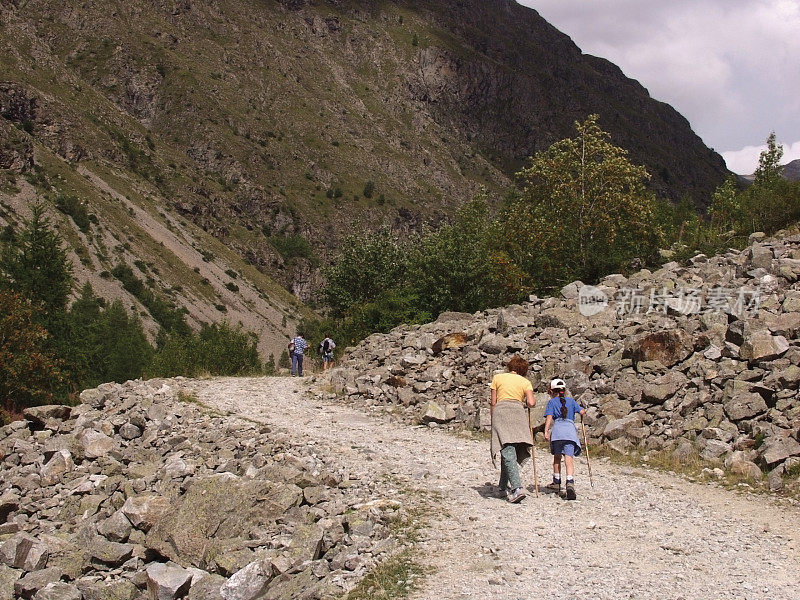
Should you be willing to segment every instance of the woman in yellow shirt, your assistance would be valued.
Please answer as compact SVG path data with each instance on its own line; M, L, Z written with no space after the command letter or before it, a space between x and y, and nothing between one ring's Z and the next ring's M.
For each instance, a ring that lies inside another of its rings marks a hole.
M507 494L508 501L512 503L519 502L526 495L523 488L518 465L524 463L530 455L532 440L529 424L525 411L525 406L532 408L536 403L531 382L526 377L530 364L517 354L507 364L508 372L495 375L491 384L490 408L492 419L491 454L494 465L496 455L499 451L501 455L501 470L499 486L501 494Z

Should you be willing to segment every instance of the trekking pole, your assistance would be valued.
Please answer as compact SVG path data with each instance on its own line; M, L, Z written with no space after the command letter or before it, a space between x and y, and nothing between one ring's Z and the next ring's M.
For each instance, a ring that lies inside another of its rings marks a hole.
M584 418L581 414L581 422L584 440L584 444L586 452L587 465L588 469L591 487L593 488L593 480L591 467L589 455L589 449L588 444L585 427Z
M533 430L532 421L531 408L527 406L528 415L529 427L531 434L532 441L531 452L531 456L533 465L534 477L534 485L535 495L538 499L539 492L538 477L536 460L535 451L535 435Z

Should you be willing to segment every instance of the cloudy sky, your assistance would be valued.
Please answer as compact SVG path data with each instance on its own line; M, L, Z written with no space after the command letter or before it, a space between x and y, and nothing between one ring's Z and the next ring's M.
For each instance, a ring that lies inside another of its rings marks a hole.
M753 173L767 137L772 130L785 149L783 163L800 157L800 0L588 0L517 0L522 4L534 8L547 20L570 37L585 53L607 58L622 68L626 75L641 82L654 98L669 103L690 121L694 130L706 144L722 154L731 170L741 174Z

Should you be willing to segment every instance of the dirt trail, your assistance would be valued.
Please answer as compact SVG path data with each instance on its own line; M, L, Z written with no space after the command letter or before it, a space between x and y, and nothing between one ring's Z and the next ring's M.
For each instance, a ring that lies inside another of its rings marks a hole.
M575 598L751 599L800 597L800 508L761 496L739 494L651 470L628 468L592 460L595 488L589 486L585 461L577 461L578 501L569 503L552 494L529 495L520 505L511 505L490 495L498 475L489 461L488 443L460 438L439 430L393 424L343 405L315 400L305 381L288 378L254 378L250 379L216 379L190 382L202 403L276 426L318 447L320 453L332 453L348 465L352 476L374 481L376 498L398 496L401 489L434 492L437 499L430 526L419 546L423 561L434 570L412 598L416 600ZM543 447L536 449L540 483L547 483L550 472L550 457ZM526 483L533 481L530 464L523 474Z

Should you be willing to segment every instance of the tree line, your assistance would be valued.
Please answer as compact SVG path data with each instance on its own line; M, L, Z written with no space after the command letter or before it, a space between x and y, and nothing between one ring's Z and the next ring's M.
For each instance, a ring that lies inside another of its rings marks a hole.
M685 260L700 252L710 254L745 245L751 232L772 233L800 220L800 184L786 181L781 176L782 149L771 134L752 184L744 189L733 175L716 190L703 213L689 198L676 203L658 199L646 185L650 176L644 167L632 163L624 149L615 146L594 115L575 124L576 136L559 141L532 157L529 165L517 174L519 185L493 208L484 195L467 202L448 224L436 229L425 229L404 240L386 230L348 237L326 273L324 296L329 312L325 320L304 325L307 331L332 331L344 344L353 343L374 332L386 332L401 323L423 323L448 310L472 312L523 301L530 294L549 295L575 279L590 284L613 272L629 273L645 266L657 266L668 260Z
M75 284L71 265L61 239L42 206L37 205L18 231L9 225L3 232L0 256L0 420L7 421L27 406L54 403L71 403L78 391L111 381L121 382L141 377L195 376L203 373L225 375L252 374L265 371L258 356L256 337L228 324L204 324L198 332L191 331L180 311L172 311L169 320L164 321L154 344L149 343L141 321L135 313L130 314L119 300L109 302L95 294L90 284L84 284L74 302L68 303Z

